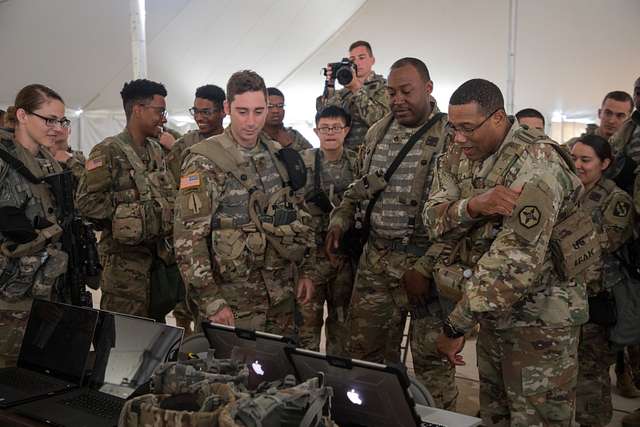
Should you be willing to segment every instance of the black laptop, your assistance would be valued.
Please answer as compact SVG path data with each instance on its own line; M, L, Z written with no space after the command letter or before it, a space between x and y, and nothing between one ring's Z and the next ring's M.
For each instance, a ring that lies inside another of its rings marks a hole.
M0 369L0 407L8 407L27 401L72 389L81 385L98 315L94 310L36 299L33 302L20 351L16 367Z
M260 383L281 380L288 374L293 374L294 371L283 349L289 346L293 347L294 343L291 339L278 335L255 331L247 330L219 324L203 322L202 328L211 348L215 350L214 357L218 359L232 359L247 365L249 369L248 389L256 389Z
M120 412L126 400L132 396L137 389L147 383L156 367L167 359L168 355L179 348L183 335L183 329L131 316L101 311L94 343L94 353L95 359L86 386L73 391L16 407L13 412L54 425L98 427L109 427L117 425Z

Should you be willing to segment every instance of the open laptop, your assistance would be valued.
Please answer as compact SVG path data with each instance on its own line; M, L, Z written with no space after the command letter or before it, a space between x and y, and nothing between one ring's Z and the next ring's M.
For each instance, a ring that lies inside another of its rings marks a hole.
M33 303L23 339L16 367L0 369L0 407L7 407L38 398L78 387L82 384L87 359L94 334L98 315L96 311L85 308L35 299Z
M405 371L401 368L358 360L329 356L322 353L301 349L287 348L286 353L295 370L298 380L304 381L317 376L319 371L324 373L324 383L333 388L334 393L331 406L331 417L341 427L439 427L445 426L468 427L480 425L479 419L435 408L421 407L418 411L408 391L409 381Z
M213 355L219 359L232 359L247 365L249 369L248 389L255 389L263 382L282 380L288 373L293 375L294 371L286 356L284 349L289 346L293 347L294 343L291 339L282 336L261 332L247 330L219 324L203 322L202 328L211 348L215 350Z
M86 385L76 390L19 406L13 410L18 414L54 425L98 427L109 427L117 425L120 412L126 400L132 396L138 388L149 381L156 367L165 361L171 352L179 348L183 335L183 328L178 328L126 315L101 311L94 343L95 361Z

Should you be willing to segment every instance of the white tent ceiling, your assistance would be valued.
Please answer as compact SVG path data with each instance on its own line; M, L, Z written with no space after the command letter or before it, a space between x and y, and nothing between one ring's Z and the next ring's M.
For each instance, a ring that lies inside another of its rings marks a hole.
M224 87L231 72L248 67L261 73L269 85L279 85L287 97L287 120L296 123L313 120L315 98L322 89L321 67L344 56L350 42L361 38L371 42L377 61L375 70L386 75L391 63L402 56L416 56L428 63L435 85L434 95L444 107L452 91L467 78L482 77L496 82L506 93L509 0L474 1L470 0L244 0L147 0L148 77L167 85L169 111L174 114L184 114L192 101L195 87L212 82ZM28 83L41 82L59 91L70 109L84 109L87 117L93 119L92 131L76 134L86 149L122 124L119 90L132 77L128 0L0 0L0 105L10 105L18 89ZM536 107L550 119L554 111L571 118L593 118L604 94L611 90L631 90L633 82L640 74L640 30L640 0L519 0L518 5L515 83L515 108ZM104 120L105 110L117 121Z

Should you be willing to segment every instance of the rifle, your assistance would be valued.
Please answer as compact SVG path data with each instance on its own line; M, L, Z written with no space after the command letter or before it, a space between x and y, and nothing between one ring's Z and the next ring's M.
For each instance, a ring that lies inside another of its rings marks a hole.
M91 286L102 271L97 250L97 243L92 225L81 218L74 206L74 185L73 176L70 170L65 171L47 176L43 179L51 188L55 198L58 212L57 217L63 230L62 239L62 248L69 256L68 268L62 279L61 284L56 291L62 301L69 300L74 305L92 307L92 301L90 292L86 290L86 286L95 287Z

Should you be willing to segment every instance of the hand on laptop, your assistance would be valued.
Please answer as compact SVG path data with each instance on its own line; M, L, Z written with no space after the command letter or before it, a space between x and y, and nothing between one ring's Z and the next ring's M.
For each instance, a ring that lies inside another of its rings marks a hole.
M299 278L296 296L297 299L300 304L305 305L310 302L313 295L314 289L313 283L311 279L306 277Z
M464 346L465 340L464 336L456 338L450 338L443 334L440 334L437 339L436 343L438 351L442 354L447 357L448 361L454 366L461 366L466 364L464 361L463 357L460 353Z
M233 312L229 306L225 306L215 314L208 317L208 320L212 322L230 326L235 326L235 321Z

